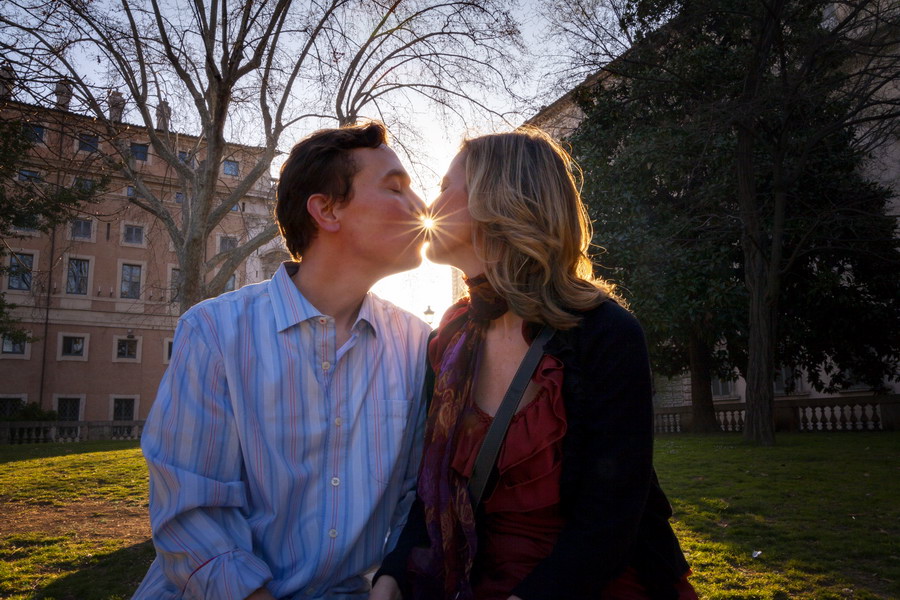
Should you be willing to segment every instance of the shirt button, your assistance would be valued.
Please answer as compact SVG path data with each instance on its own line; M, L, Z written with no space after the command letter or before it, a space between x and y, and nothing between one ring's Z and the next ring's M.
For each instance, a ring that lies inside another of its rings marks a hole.
M320 324L326 324L327 320L326 318L322 317L321 316L318 320Z
M329 537L334 538L336 538L338 533L336 529L330 529L328 532Z
M340 484L340 479L337 477L333 477L331 480L331 485L336 487L337 486Z
M322 369L326 371L328 371L329 370L331 365L330 362L326 361L323 361L322 364Z
M334 419L334 425L339 427L340 426L342 425L342 418L338 417Z

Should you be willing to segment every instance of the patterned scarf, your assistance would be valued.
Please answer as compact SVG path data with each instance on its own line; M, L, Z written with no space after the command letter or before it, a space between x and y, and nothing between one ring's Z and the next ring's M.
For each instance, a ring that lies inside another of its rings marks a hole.
M468 280L470 299L462 302L445 316L438 334L429 346L429 359L436 375L434 390L425 433L425 447L418 483L418 494L423 504L431 548L415 548L410 557L414 600L469 600L473 597L470 579L477 547L475 517L467 486L468 482L449 467L456 450L457 431L462 413L473 403L471 390L485 333L491 321L508 311L507 302L494 290L483 274Z

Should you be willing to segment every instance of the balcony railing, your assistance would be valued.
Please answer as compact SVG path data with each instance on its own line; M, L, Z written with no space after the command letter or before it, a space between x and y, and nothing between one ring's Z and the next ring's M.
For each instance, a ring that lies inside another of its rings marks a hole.
M100 440L136 440L140 438L145 421L9 421L0 423L0 444L11 444L90 441Z
M776 430L805 432L826 431L900 431L900 394L876 396L840 396L820 398L796 397L775 399L775 414ZM655 432L660 433L678 433L691 431L692 407L687 405L674 407L658 407L655 412ZM747 405L743 402L715 403L716 417L723 432L743 432Z

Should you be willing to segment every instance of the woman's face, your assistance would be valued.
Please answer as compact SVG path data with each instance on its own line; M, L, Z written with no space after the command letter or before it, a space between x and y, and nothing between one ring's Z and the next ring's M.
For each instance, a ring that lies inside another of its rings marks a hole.
M430 234L427 256L433 262L452 265L462 270L469 276L480 274L483 269L475 253L472 240L473 222L468 209L468 195L465 172L466 152L460 152L453 160L441 183L441 191L431 208L433 227Z

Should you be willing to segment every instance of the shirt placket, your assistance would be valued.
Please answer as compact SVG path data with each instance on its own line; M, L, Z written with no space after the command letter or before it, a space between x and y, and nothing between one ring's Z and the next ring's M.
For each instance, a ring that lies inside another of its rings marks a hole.
M322 591L328 583L327 579L332 569L332 562L341 544L341 523L340 516L345 508L341 467L347 459L347 445L348 433L346 429L348 408L344 396L350 391L343 388L339 374L342 357L355 345L357 337L356 331L340 350L336 349L336 329L332 317L321 316L317 318L321 341L317 346L317 371L324 391L329 431L326 437L327 453L325 463L327 471L322 475L327 479L324 486L326 490L326 543L327 551L319 570L320 574L315 583L307 589L307 595L315 595Z

